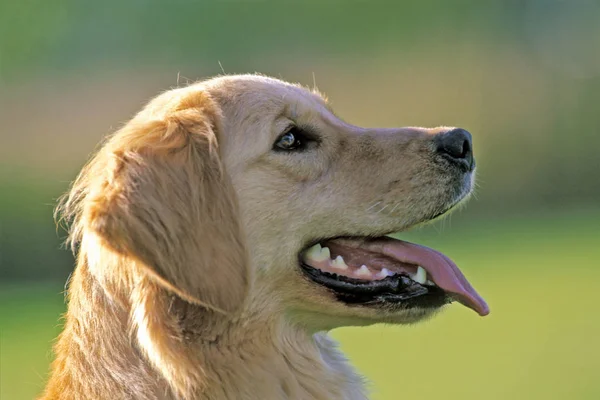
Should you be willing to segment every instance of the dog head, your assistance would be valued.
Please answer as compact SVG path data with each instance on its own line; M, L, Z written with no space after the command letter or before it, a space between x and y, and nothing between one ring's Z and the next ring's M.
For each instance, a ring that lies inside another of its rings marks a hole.
M450 260L436 251L385 236L446 214L471 193L475 166L469 132L455 128L420 128L370 129L353 126L338 118L321 96L298 86L262 76L226 76L169 91L157 97L105 144L80 175L64 207L75 218L72 239L82 243L91 270L99 277L119 276L120 281L147 281L187 301L225 315L252 309L258 293L289 318L312 329L381 322L408 323L420 320L454 299L485 315L489 309ZM119 259L109 271L101 267L104 249Z

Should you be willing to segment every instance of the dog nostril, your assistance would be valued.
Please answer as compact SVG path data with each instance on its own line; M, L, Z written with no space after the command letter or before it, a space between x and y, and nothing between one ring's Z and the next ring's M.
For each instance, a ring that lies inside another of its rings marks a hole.
M470 148L470 144L468 140L464 140L462 144L459 147L460 152L456 152L458 153L454 156L457 158L465 158L471 150Z
M435 141L438 153L453 161L465 164L470 170L473 165L472 138L469 132L460 128L456 128L447 132L436 135Z

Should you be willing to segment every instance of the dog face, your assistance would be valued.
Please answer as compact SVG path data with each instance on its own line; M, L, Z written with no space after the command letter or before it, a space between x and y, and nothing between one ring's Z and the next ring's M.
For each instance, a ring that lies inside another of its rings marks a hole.
M247 76L222 78L205 83L205 88L220 105L223 115L220 140L222 157L236 192L253 270L257 272L256 283L280 303L291 317L316 329L353 324L367 324L377 322L410 323L431 314L455 297L484 315L488 308L467 283L452 262L442 255L429 249L383 237L438 217L451 209L468 196L472 189L475 169L470 136L465 130L450 128L434 128L367 129L350 125L336 116L323 98L300 87L264 77ZM427 271L415 280L419 259ZM435 282L436 278L446 287L442 290ZM460 281L455 286L446 280Z
M60 210L74 221L70 239L81 244L81 258L103 285L127 294L129 287L156 285L186 300L222 313L247 312L251 314L280 312L311 329L380 322L411 323L430 314L454 299L485 315L487 306L448 257L430 249L385 236L436 218L454 207L471 193L475 168L469 132L453 128L366 129L352 126L336 116L322 97L298 86L259 76L228 76L165 92L153 100L121 130L111 137L81 173Z

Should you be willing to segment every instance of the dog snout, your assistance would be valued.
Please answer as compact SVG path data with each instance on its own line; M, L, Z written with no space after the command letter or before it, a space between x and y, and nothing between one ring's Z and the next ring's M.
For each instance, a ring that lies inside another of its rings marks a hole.
M454 165L466 171L473 171L475 164L473 153L472 141L472 137L470 133L464 129L460 128L455 128L436 135L434 139L437 154L438 154Z

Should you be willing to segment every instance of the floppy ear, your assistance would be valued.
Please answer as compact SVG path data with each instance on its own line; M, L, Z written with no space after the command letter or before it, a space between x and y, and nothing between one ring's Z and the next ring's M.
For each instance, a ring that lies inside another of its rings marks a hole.
M219 128L220 110L207 94L197 90L193 92L176 93L152 109L144 110L110 139L103 148L91 168L99 179L89 182L82 206L83 225L100 237L105 244L117 252L135 260L154 281L188 301L224 312L236 311L242 304L248 291L249 273L245 246L242 237L236 197L230 180L220 160L216 132Z

